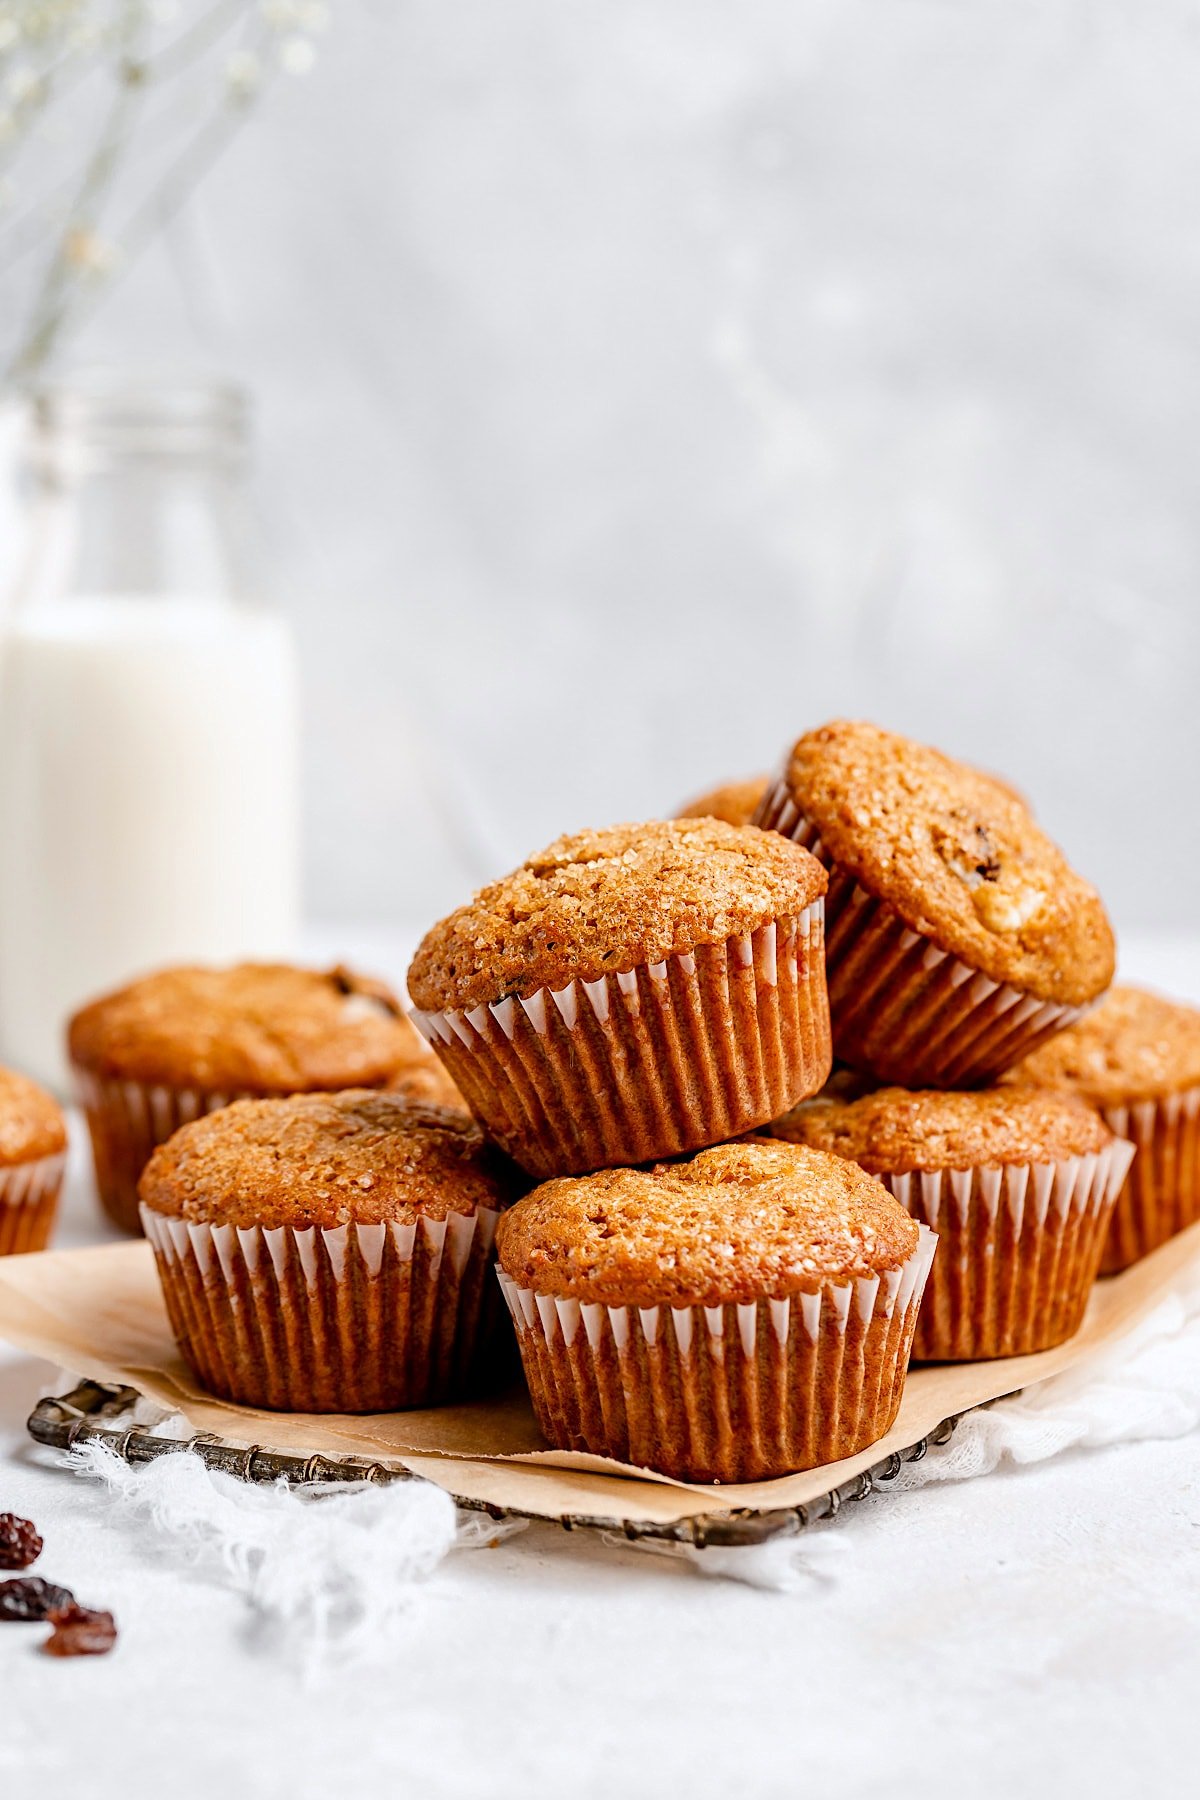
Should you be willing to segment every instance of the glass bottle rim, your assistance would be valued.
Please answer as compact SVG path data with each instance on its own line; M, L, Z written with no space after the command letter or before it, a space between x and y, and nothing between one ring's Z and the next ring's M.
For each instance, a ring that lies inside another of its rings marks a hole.
M41 474L70 473L116 461L151 459L224 462L242 461L248 448L251 408L247 391L234 380L184 372L121 369L96 366L40 382L27 390L31 464Z

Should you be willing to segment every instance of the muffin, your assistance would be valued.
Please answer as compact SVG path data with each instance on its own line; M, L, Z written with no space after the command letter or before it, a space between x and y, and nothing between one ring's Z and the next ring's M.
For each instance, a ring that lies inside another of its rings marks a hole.
M1119 1272L1200 1218L1200 1010L1134 987L1119 985L1085 1018L1054 1038L1012 1071L1012 1078L1072 1090L1101 1110L1113 1132L1135 1143L1138 1152L1116 1202L1101 1263L1101 1273Z
M0 1068L0 1255L45 1249L52 1231L65 1165L67 1138L63 1114L48 1093L22 1075Z
M1130 1145L1115 1137L1096 1111L1072 1095L1014 1087L979 1092L879 1090L851 1102L816 1101L803 1104L771 1129L777 1137L850 1159L881 1180L918 1221L938 1233L939 1249L916 1329L912 1356L919 1360L970 1360L1022 1354L1052 1347L1074 1334L1082 1320L1117 1194L1133 1153Z
M756 819L811 849L829 868L826 958L835 1055L886 1080L914 1087L974 1087L996 1076L1071 1022L1108 987L1114 968L1113 934L1098 894L1071 869L1010 788L929 748L866 724L837 722L799 738Z
M412 1060L400 1067L387 1083L384 1091L395 1093L412 1100L465 1110L465 1101L448 1073L404 1014L402 1018L406 1035L410 1040Z
M544 1177L669 1156L736 1135L772 1118L821 1085L830 1069L830 1051L823 955L824 871L816 859L779 836L706 819L614 827L561 838L429 931L408 973L415 1019L490 1135L534 1176Z
M489 1363L499 1358L493 1330L500 1308L490 1270L496 1218L518 1192L514 1170L489 1146L467 1113L372 1090L237 1102L186 1126L153 1153L140 1181L142 1223L153 1248L170 1321L183 1356L206 1389L239 1404L295 1412L371 1412L437 1404L486 1383Z
M767 776L759 776L745 780L728 783L705 793L688 804L676 816L680 818L715 818L733 826L745 826L749 824L769 785Z
M125 1230L138 1231L137 1181L155 1146L166 1141L179 1126L239 1098L394 1085L414 1098L454 1105L460 1097L408 1021L398 1000L385 985L339 968L325 972L268 964L243 964L228 968L178 967L152 974L87 1005L69 1021L69 1053L90 1130L98 1191L106 1212Z
M732 825L741 826L754 822L756 813L772 783L768 776L757 776L744 780L731 782L706 792L683 807L676 816L680 818L714 817ZM1022 792L1002 777L980 770L980 775L989 780L1013 799L1028 807L1028 802Z
M763 1479L851 1456L886 1433L899 1407L917 1310L936 1241L875 1183L839 1158L785 1144L760 1142L722 1145L678 1163L551 1181L537 1188L501 1219L496 1238L500 1272L540 1430L555 1447L605 1455L687 1481L741 1482Z

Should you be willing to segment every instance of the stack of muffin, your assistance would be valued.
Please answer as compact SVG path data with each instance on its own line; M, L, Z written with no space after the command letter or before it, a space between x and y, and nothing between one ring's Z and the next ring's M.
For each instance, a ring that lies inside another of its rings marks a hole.
M377 1410L483 1394L504 1364L504 1301L546 1440L696 1481L754 1480L842 1458L878 1440L895 1418L909 1361L1011 1356L1052 1346L1078 1329L1097 1270L1122 1268L1200 1216L1200 1012L1110 985L1115 952L1104 909L1004 782L874 727L840 722L799 738L777 778L710 795L676 820L565 836L431 929L408 971L414 1022L439 1059L418 1056L403 1012L380 985L287 970L173 971L96 1003L72 1022L71 1049L85 1086L100 1184L111 1210L129 1220L135 1184L179 1346L206 1387L245 1404L300 1410Z

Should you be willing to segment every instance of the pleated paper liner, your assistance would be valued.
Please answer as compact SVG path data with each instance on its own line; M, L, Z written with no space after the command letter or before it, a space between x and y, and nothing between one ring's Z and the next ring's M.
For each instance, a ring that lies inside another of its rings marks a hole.
M913 1359L935 1361L1007 1357L1048 1349L1070 1337L1080 1325L1094 1281L1116 1198L1134 1155L1133 1145L1119 1140L1102 1151L1055 1162L885 1175L881 1179L917 1220L938 1232L939 1248L917 1322L913 1346Z
M1115 1205L1100 1268L1103 1274L1119 1272L1200 1219L1200 1086L1160 1098L1102 1109L1111 1130L1135 1144L1137 1153Z
M118 1227L134 1235L141 1232L137 1183L155 1148L166 1141L182 1126L251 1094L99 1078L76 1064L73 1073L80 1101L86 1111L98 1192L104 1210Z
M180 1348L204 1387L228 1400L291 1412L389 1411L448 1400L487 1380L487 1352L500 1359L495 1330L501 1312L490 1267L497 1213L489 1208L416 1223L261 1229L187 1223L142 1207L142 1223L157 1260L167 1311Z
M538 1294L500 1273L539 1426L549 1442L562 1449L588 1451L694 1482L758 1481L851 1456L885 1435L899 1406L920 1299L937 1242L933 1233L922 1226L918 1248L903 1266L885 1276L828 1286L810 1295L738 1305L645 1308L602 1306Z
M824 970L822 901L817 901L797 917L780 919L750 933L624 972L471 1009L411 1015L492 1137L528 1171L539 1178L649 1161L721 1142L764 1124L821 1086L832 1064Z
M43 1250L51 1238L66 1161L65 1151L54 1155L0 1168L0 1256Z
M204 1391L180 1357L166 1314L150 1248L142 1242L0 1260L0 1337L36 1355L100 1380L134 1387L168 1412L182 1414L189 1428L244 1450L225 1461L233 1469L253 1466L252 1448L334 1460L368 1459L430 1479L475 1506L536 1516L554 1523L606 1520L614 1531L693 1520L726 1521L731 1532L767 1513L778 1529L797 1529L803 1509L925 1438L946 1420L1068 1368L1081 1370L1119 1353L1122 1338L1168 1296L1200 1281L1200 1223L1121 1274L1097 1283L1077 1336L1048 1352L993 1361L911 1367L895 1422L879 1443L837 1463L771 1480L722 1486L683 1484L592 1455L546 1449L522 1385L499 1397L420 1410L368 1415L291 1415L231 1405Z
M184 1125L240 1100L273 1097L262 1090L221 1091L96 1077L76 1064L72 1071L79 1099L86 1112L98 1194L106 1214L122 1230L139 1236L142 1231L137 1183L154 1150ZM457 1103L436 1084L444 1082L440 1066L426 1057L427 1068L418 1065L397 1073L396 1091L440 1104Z
M826 972L835 1051L839 1059L905 1086L964 1087L982 1085L1029 1054L1040 1043L1078 1018L1085 1009L1044 1001L1012 985L995 982L906 925L890 905L871 896L830 858L815 826L798 811L785 780L780 779L766 793L754 823L778 831L809 850L829 869L830 882L826 900Z

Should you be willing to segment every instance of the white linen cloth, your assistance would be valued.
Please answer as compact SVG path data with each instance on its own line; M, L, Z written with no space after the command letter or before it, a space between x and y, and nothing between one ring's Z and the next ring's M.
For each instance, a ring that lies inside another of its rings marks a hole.
M116 1524L154 1532L183 1565L209 1571L241 1593L256 1614L315 1673L331 1646L342 1658L391 1653L396 1622L410 1606L413 1587L430 1574L456 1544L456 1507L445 1493L426 1482L303 1491L277 1486L254 1486L208 1468L195 1453L177 1453L134 1469L103 1443L83 1445L70 1457L75 1470L102 1483L101 1516L107 1509ZM463 1515L462 1541L469 1544L489 1522Z
M100 1510L157 1534L182 1564L198 1563L219 1574L309 1667L318 1667L332 1642L343 1657L388 1656L394 1644L396 1622L411 1606L412 1592L451 1551L495 1542L520 1527L456 1509L447 1495L420 1481L357 1489L334 1487L303 1492L285 1486L253 1487L206 1468L198 1456L182 1452L133 1469L102 1445L86 1445L70 1458L76 1472L102 1483ZM902 1468L881 1490L900 1497L935 1482L960 1481L991 1473L1004 1463L1030 1464L1068 1451L1183 1435L1200 1424L1200 1273L1087 1370L1069 1370L993 1407L965 1415L951 1438ZM743 1581L761 1588L793 1589L808 1579L833 1580L854 1539L848 1509L839 1520L755 1547L694 1549L646 1539L638 1548L679 1557L702 1575Z

